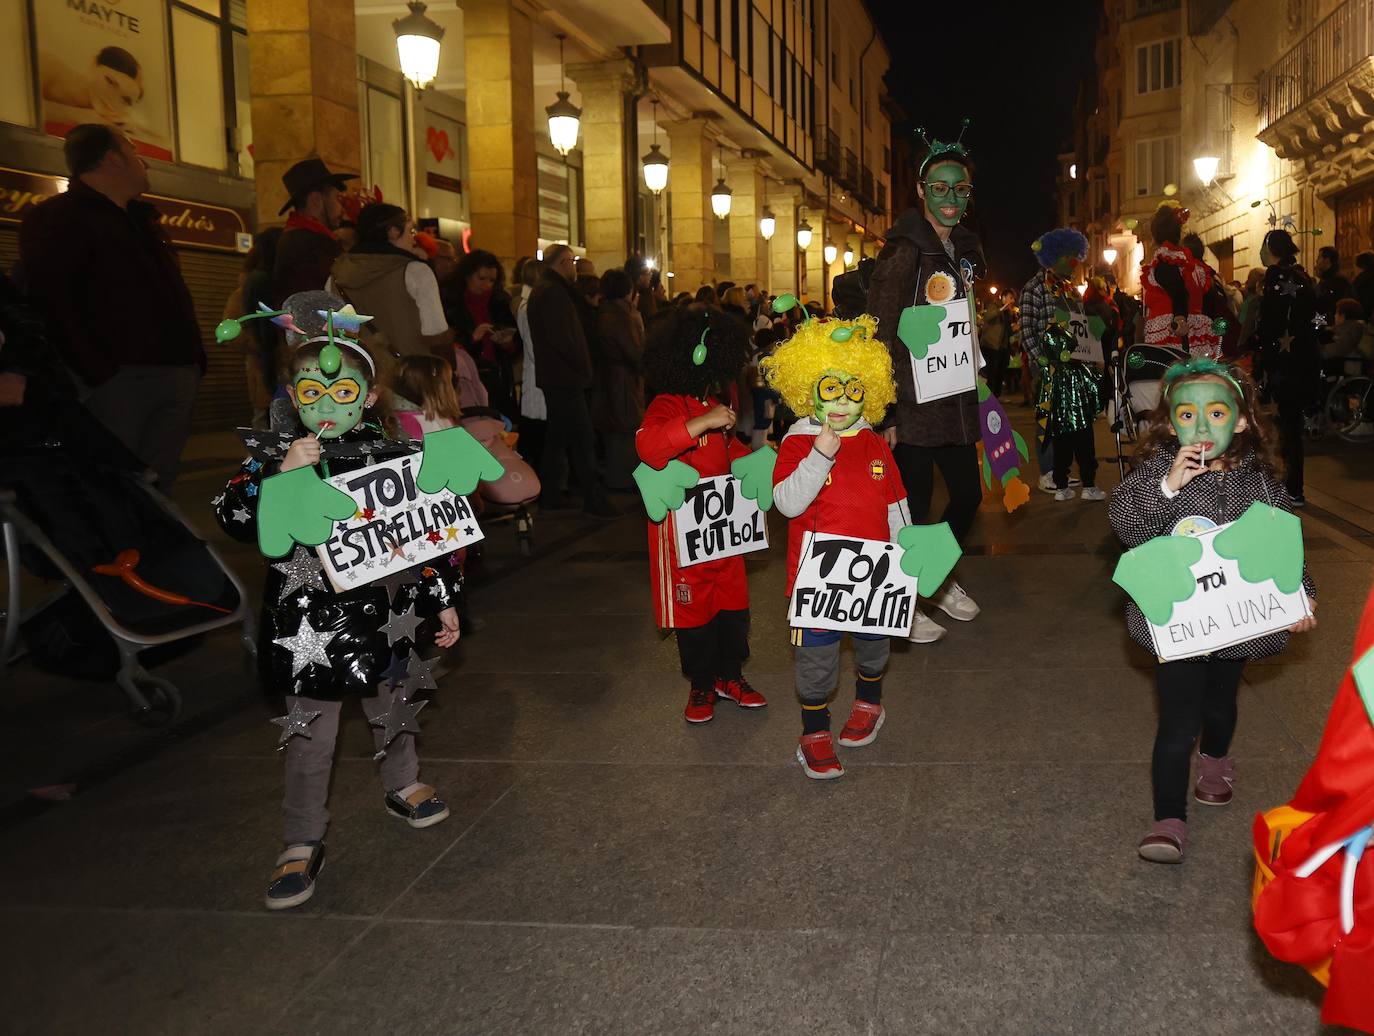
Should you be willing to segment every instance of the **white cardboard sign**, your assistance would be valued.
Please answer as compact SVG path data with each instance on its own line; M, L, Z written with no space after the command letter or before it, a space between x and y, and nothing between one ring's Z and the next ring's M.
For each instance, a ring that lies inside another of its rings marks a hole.
M924 358L911 357L917 402L925 403L972 390L976 387L976 366L973 325L968 298L956 298L940 305L946 312L940 323L940 339L930 347Z
M324 571L334 588L340 591L371 583L389 575L434 560L484 538L468 500L446 490L437 494L422 493L414 482L423 455L413 453L328 478L328 482L353 498L358 508L353 518L336 523L332 537L316 548Z
M729 474L702 479L686 491L683 505L673 512L678 564L686 567L766 549L768 545L766 521L756 502L743 496L737 479Z
M917 601L917 581L899 567L903 549L896 543L812 532L803 544L789 607L789 623L792 627L899 636L909 634Z
M1102 343L1100 339L1091 332L1087 315L1081 313L1071 312L1069 316L1069 327L1075 338L1075 346L1072 355L1075 360L1095 364L1100 366L1104 364Z
M1175 603L1169 622L1161 627L1149 623L1157 655L1166 662L1210 653L1222 648L1286 629L1310 614L1304 591L1300 588L1294 593L1282 593L1271 578L1259 583L1249 583L1242 578L1237 561L1221 557L1213 547L1214 537L1229 527L1229 523L1196 535L1203 545L1202 558L1190 568L1199 588L1188 600Z

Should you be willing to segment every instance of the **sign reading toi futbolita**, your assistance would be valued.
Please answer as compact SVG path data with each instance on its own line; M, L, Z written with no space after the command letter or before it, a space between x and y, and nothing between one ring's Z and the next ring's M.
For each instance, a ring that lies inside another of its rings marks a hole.
M390 574L432 561L484 538L467 498L445 491L430 495L418 489L415 479L422 456L413 453L328 478L329 484L349 495L357 504L354 517L337 523L329 539L316 548L325 573L336 590L344 590L374 582Z
M738 479L728 474L703 479L686 490L683 505L673 512L678 562L684 568L768 548L766 521L756 502L741 495Z
M900 564L903 549L895 543L829 534L809 534L803 545L788 613L791 627L903 636L910 631L917 599L917 579L905 573Z

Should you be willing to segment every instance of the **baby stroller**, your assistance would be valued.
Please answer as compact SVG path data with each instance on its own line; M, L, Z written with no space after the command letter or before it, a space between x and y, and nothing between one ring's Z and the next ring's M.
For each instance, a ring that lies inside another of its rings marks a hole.
M460 424L504 466L505 473L498 481L478 483L477 493L484 505L483 518L508 519L513 521L521 554L528 557L532 552L534 519L528 507L540 496L541 484L535 472L524 459L505 439L506 425L498 412L487 407L465 406Z
M137 722L157 727L174 721L181 708L181 693L173 683L146 670L139 656L166 652L168 646L233 623L242 623L244 643L253 651L252 619L243 585L165 497L158 493L136 466L121 467L100 461L77 461L78 453L49 440L6 452L0 468L0 510L8 583L0 666L9 666L21 631L31 654L41 667L96 679L114 679L127 697ZM61 583L60 591L24 613L21 598L21 567L39 578Z
M1134 344L1116 352L1112 366L1113 389L1109 415L1111 430L1115 438L1120 475L1124 480L1126 456L1122 444L1134 444L1137 439L1139 425L1146 414L1159 404L1159 383L1164 373L1172 364L1189 358L1188 351L1180 348L1143 344Z

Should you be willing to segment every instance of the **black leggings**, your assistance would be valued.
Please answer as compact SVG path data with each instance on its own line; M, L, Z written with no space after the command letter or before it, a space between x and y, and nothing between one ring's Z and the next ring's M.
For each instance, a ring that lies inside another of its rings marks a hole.
M1071 463L1076 459L1082 484L1085 488L1094 486L1097 466L1093 425L1077 431L1053 437L1053 476L1056 489L1067 489Z
M677 628L676 635L682 670L697 690L711 690L717 678L724 680L739 679L742 674L742 664L749 657L748 638L751 612L745 610L722 610L703 626L688 628Z
M893 452L907 493L912 523L925 524L930 508L934 485L934 468L938 466L949 496L949 501L941 519L948 523L957 541L963 542L972 525L982 499L982 490L976 446L972 444L935 447L924 447L899 443Z
M1192 749L1195 741L1203 754L1218 758L1227 755L1237 723L1237 694L1246 660L1212 660L1159 662L1156 671L1159 718L1152 763L1152 780L1155 820L1172 819L1185 820Z

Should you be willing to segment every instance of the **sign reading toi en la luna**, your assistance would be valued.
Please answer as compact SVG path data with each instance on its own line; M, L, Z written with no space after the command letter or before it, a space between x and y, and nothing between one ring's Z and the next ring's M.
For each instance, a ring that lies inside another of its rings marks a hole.
M250 232L243 212L232 208L145 193L143 199L156 207L161 215L161 223L173 244L225 251L242 251L238 235ZM30 209L47 199L64 192L67 185L67 178L0 167L0 223L19 223Z

